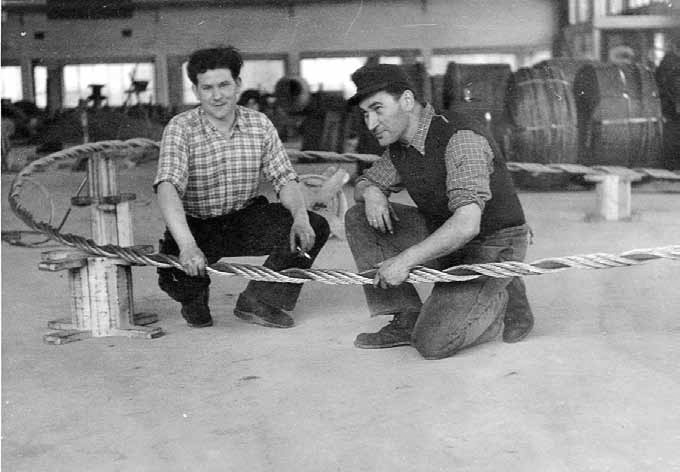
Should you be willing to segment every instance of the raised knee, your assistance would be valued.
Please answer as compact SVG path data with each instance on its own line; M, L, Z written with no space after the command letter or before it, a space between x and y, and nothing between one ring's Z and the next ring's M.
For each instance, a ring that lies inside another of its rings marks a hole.
M421 332L415 331L412 338L412 344L424 359L433 360L446 358L452 356L463 348L464 341L464 337L446 338L437 335L433 333L429 335L425 332Z

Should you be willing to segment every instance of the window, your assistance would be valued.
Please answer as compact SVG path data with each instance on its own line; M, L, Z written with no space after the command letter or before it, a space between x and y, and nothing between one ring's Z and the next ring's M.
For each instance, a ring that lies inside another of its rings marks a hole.
M382 64L391 64L400 65L404 62L403 61L402 57L398 56L381 56L378 61Z
M47 67L43 66L34 66L33 70L34 82L35 105L40 108L47 108Z
M624 9L624 0L607 0L607 13L610 14L615 14L613 15L620 14Z
M577 24L586 23L592 20L592 6L591 4L593 0L569 0L569 20L570 24ZM611 8L608 5L607 8Z
M154 67L153 63L115 63L111 64L74 64L65 66L63 70L64 86L64 107L76 107L80 99L86 99L93 93L90 85L97 84L103 85L101 91L107 104L111 106L119 106L125 104L147 103L151 103L153 99L153 87ZM146 90L138 94L133 93L132 80L147 82Z
M242 82L241 90L253 89L258 90L262 93L270 93L274 92L276 83L285 75L285 63L284 59L244 59L244 63L240 74ZM198 102L192 90L192 84L187 74L188 60L182 64L183 96L183 104L197 104Z
M14 102L19 101L23 99L21 68L20 66L2 66L1 70L2 76L1 87L1 95L2 99L8 99Z
M312 92L323 91L341 91L346 98L350 97L355 93L356 88L350 77L353 72L365 64L367 57L338 57L336 58L310 58L302 59L300 63L300 70L302 78L308 83Z
M431 59L429 75L441 75L445 74L449 62L454 62L464 64L480 64L505 63L509 64L512 70L516 70L518 65L517 54L483 53L477 53L473 54L461 54L433 55Z

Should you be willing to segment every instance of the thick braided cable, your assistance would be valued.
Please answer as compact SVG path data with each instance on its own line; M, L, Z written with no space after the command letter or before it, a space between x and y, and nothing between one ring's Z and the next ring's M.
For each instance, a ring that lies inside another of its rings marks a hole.
M126 149L141 150L151 147L157 147L158 143L143 138L126 141L106 141L86 144L51 154L32 162L17 174L10 188L9 197L10 208L28 226L67 246L75 247L90 254L104 257L122 259L130 264L182 269L176 257L160 253L149 254L134 248L111 245L98 245L92 240L77 235L61 233L48 223L36 221L28 210L21 203L19 196L22 185L32 173L43 169L60 160L87 156L95 152L121 151ZM529 264L515 261L454 266L443 271L422 267L413 268L407 280L412 283L468 281L482 277L502 278L545 274L571 268L588 269L598 269L633 266L649 260L662 258L680 260L680 245L634 250L617 255L599 253L595 254L542 259ZM372 284L375 269L358 274L338 269L306 269L292 268L277 272L264 267L245 264L219 262L208 267L209 272L218 275L237 275L252 280L276 282L301 283L311 280L327 284Z

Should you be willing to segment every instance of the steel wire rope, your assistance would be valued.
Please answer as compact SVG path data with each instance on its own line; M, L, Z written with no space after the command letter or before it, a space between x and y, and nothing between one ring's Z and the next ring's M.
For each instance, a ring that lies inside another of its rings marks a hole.
M92 240L78 235L62 233L48 222L35 221L32 214L22 205L20 198L21 188L33 172L45 168L59 160L87 155L96 152L119 151L130 148L138 150L159 144L143 137L126 141L106 141L84 144L48 155L29 164L17 174L10 187L9 198L10 208L26 225L61 243L101 257L119 258L135 265L147 265L163 268L183 269L176 257L160 253L148 253L132 247L122 247L114 245L98 245ZM502 278L533 275L540 275L572 268L589 269L600 269L631 266L655 259L669 259L680 260L680 245L644 249L636 249L617 255L603 253L547 258L529 263L515 261L459 265L441 271L420 266L411 269L407 282L420 283L441 281L452 282L468 281L482 277ZM302 283L311 280L327 284L371 284L376 270L357 273L336 269L308 269L292 268L277 272L265 267L220 261L208 267L209 272L218 275L238 275L251 280L294 283Z

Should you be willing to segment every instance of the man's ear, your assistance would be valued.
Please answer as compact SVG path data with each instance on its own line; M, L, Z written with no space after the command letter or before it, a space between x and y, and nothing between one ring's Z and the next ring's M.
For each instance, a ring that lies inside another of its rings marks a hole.
M401 94L400 100L405 111L412 111L415 106L415 98L413 92L410 90L406 90Z

